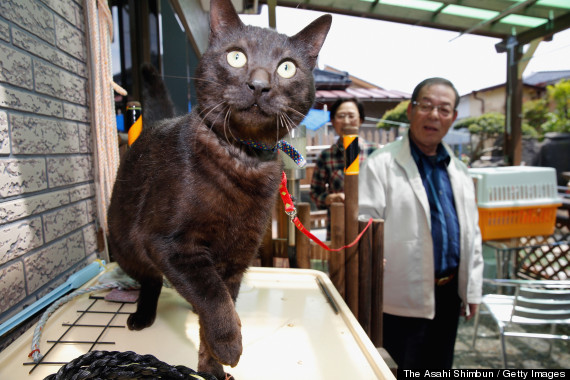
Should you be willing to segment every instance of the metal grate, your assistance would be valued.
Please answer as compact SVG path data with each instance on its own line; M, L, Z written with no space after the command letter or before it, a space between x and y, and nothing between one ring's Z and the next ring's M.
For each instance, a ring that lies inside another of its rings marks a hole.
M552 243L547 243L536 246L521 247L517 254L517 269L516 273L517 277L535 279L558 280L566 280L570 279L570 265L569 261L570 251L570 242L566 241Z
M89 296L90 304L83 310L77 310L78 316L73 323L63 322L64 331L56 340L47 340L49 347L45 352L38 363L32 361L22 363L26 366L32 366L29 372L30 374L40 365L64 365L68 362L54 361L50 361L52 354L56 352L61 345L78 345L82 347L87 347L85 353L90 352L97 346L106 345L114 345L115 341L110 341L102 340L106 332L111 329L122 328L126 327L123 325L115 324L117 316L131 313L133 312L124 310L126 305L133 304L129 302L110 302L105 300L104 296L96 295ZM87 336L91 338L81 339L72 339L71 335ZM85 329L89 332L82 333L78 330Z

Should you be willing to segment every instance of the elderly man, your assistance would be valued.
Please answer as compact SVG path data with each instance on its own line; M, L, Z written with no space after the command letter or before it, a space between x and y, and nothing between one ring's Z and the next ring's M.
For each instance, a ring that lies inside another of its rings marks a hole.
M410 125L409 132L400 140L387 145L370 156L361 169L359 181L359 215L385 219L384 242L385 259L383 339L385 347L401 369L430 368L447 369L452 367L454 346L460 315L473 316L481 300L483 263L480 231L478 225L478 214L473 183L465 166L442 141L457 116L458 93L452 83L442 78L428 78L416 86L407 110Z

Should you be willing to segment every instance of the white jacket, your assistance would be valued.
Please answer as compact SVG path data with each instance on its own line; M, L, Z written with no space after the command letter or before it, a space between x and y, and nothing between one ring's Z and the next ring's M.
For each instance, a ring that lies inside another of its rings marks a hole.
M400 140L392 143L374 152L362 166L359 176L359 213L362 217L384 219L384 253L386 261L383 286L384 312L395 315L433 319L435 313L433 245L432 240L430 210L428 200L418 168L411 154L408 133ZM470 303L479 304L481 299L483 265L481 236L478 224L478 211L475 199L474 185L465 165L454 156L450 148L444 144L451 157L450 163L447 169L453 192L460 229L460 261L458 275L458 290L464 305Z

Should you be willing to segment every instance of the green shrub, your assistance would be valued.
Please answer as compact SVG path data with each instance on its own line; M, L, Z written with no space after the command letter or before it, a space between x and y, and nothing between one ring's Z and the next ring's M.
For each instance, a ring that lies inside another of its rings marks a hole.
M548 98L550 102L554 103L554 111L549 113L546 121L540 126L544 132L570 132L570 80L562 80L554 85L547 86Z
M395 127L399 125L393 123L408 124L409 126L409 121L407 115L407 111L408 105L410 101L406 100L401 102L394 108L385 112L381 119L382 120L377 123L377 127L389 130L390 129ZM386 120L392 122L390 123L382 122Z

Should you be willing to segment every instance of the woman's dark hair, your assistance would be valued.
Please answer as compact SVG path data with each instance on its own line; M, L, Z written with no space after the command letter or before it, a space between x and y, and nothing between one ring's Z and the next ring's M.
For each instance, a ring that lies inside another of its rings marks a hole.
M433 77L424 80L417 85L412 93L411 102L416 102L422 88L430 86L436 84L441 84L450 87L454 91L455 95L455 102L454 109L456 109L459 103L459 94L452 82L444 78L438 77Z
M341 104L345 103L346 102L352 102L357 106L361 122L364 122L365 116L364 108L361 102L357 100L358 99L351 97L353 98L341 98L337 99L330 109L330 120L332 121L336 115L336 113Z

